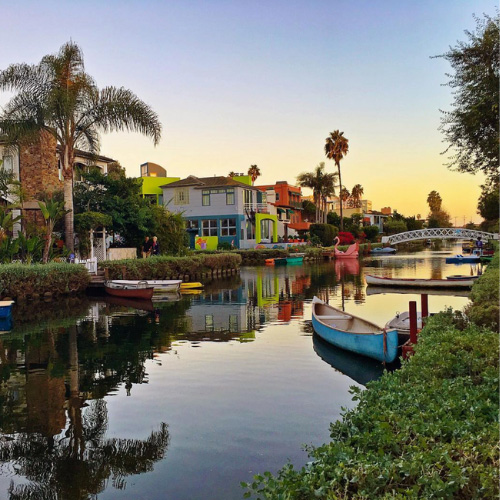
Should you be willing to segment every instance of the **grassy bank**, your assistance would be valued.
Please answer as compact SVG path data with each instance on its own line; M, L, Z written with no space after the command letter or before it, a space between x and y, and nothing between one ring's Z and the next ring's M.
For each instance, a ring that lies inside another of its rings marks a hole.
M179 277L189 276L191 279L198 278L203 274L211 274L229 270L238 269L241 264L241 256L234 252L229 253L197 254L185 257L153 257L146 259L131 259L112 261L106 261L99 263L99 267L103 269L107 269L109 279L175 279Z
M353 389L354 399L359 401L358 407L344 414L342 420L331 425L331 442L317 448L309 448L312 463L298 471L288 464L275 477L269 473L257 476L245 495L268 499L368 499L379 498L412 499L433 498L452 499L499 498L498 475L499 352L498 331L482 325L498 318L498 255L474 288L468 318L449 310L432 317L420 334L414 356L397 370L368 385L368 390ZM473 323L479 316L481 325Z
M0 266L0 297L8 297L20 299L29 297L34 298L41 296L50 294L55 296L81 292L86 289L90 280L90 275L84 266L64 263L49 263L47 264L36 264L32 265L20 264L5 264Z

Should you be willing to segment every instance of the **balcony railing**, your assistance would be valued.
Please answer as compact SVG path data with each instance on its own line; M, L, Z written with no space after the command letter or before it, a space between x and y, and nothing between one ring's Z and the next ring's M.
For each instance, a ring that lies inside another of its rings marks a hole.
M245 211L251 212L251 211L259 213L267 213L269 212L268 208L267 203L244 203L244 207Z

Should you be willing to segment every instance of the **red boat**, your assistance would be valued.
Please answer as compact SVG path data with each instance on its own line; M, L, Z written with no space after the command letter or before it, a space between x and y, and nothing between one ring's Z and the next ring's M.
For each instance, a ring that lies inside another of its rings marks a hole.
M107 281L104 285L106 293L113 296L129 298L144 299L151 299L153 295L154 291L154 285L148 285L147 282L140 282L136 284L119 284Z

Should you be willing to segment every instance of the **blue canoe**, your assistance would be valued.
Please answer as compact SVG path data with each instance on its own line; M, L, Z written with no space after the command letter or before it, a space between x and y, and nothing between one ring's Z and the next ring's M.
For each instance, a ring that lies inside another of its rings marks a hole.
M480 257L478 256L469 256L457 255L453 257L447 257L446 259L446 263L479 263L480 261Z
M0 318L6 318L11 316L12 308L13 303L14 305L14 301L8 300L6 301L0 301Z
M303 256L294 256L292 257L288 257L286 258L287 264L302 264L303 262Z
M390 247L380 247L378 248L374 248L370 250L370 253L375 254L395 254L397 251L397 249Z
M390 363L396 359L398 350L398 333L396 329L386 331L382 328L368 321L337 309L314 297L313 299L312 322L315 332L326 341L334 346L378 360Z

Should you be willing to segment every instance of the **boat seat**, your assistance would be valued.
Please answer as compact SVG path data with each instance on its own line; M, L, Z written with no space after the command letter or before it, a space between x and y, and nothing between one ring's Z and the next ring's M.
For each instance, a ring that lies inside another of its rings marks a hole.
M348 320L352 319L352 316L346 315L341 316L335 315L317 315L316 317L321 320L331 320L329 319L338 320Z

